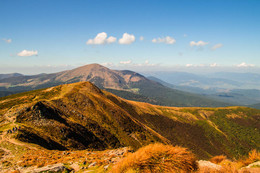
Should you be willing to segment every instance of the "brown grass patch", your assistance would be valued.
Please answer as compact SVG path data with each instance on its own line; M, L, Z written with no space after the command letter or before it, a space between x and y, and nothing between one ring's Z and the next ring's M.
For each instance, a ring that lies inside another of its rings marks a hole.
M210 159L209 161L213 163L218 164L222 162L222 161L227 159L227 157L223 155L218 155L220 156L216 156Z
M185 148L183 148L176 146L174 147L170 145L165 145L157 143L155 144L151 144L139 149L136 153L130 154L125 158L113 167L112 172L115 173L125 173L131 170L132 171L148 173L171 172L191 172L197 170L197 165L195 156Z

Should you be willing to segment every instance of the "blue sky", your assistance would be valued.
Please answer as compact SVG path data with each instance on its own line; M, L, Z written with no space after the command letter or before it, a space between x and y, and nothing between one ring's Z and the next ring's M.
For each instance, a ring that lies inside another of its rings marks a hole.
M79 0L75 1L57 0L0 0L0 73L20 72L30 74L44 72L50 72L68 69L91 63L100 63L113 68L124 69L149 69L153 70L174 69L208 68L217 69L225 68L238 69L258 69L260 65L260 0L185 0L181 1L139 0L94 0ZM94 38L99 34L100 38Z

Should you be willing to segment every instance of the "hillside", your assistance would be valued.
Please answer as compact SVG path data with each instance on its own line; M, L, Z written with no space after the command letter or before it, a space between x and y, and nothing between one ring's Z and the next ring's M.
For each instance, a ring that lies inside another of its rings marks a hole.
M108 92L101 90L94 85L88 82L81 82L79 83L62 85L55 87L22 93L0 98L0 122L1 138L10 140L2 140L0 148L5 148L6 142L13 143L10 139L14 138L21 142L36 144L44 148L58 150L77 149L92 149L101 150L111 148L117 148L123 146L130 146L135 149L154 142L184 146L190 149L200 158L208 158L214 155L224 154L231 158L238 157L247 153L254 148L260 149L260 110L243 107L215 108L187 108L167 107L157 106L145 103L124 100ZM18 127L21 129L11 135L6 132L14 127Z
M6 91L12 92L27 91L55 86L62 84L73 83L83 81L89 81L93 83L101 89L105 89L121 97L132 100L146 102L159 105L170 106L192 106L209 107L230 106L231 104L213 100L199 95L174 89L169 88L157 82L152 81L137 73L132 71L124 70L121 71L117 70L112 70L98 64L90 64L71 70L50 74L44 74L29 76L23 76L7 78L0 80L0 89L5 95L9 94Z
M22 74L18 73L11 73L7 74L0 74L0 80L3 79L13 77L24 76Z

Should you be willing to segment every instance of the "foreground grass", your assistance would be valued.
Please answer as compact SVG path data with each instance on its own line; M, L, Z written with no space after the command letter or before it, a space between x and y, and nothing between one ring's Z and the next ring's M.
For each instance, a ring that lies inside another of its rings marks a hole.
M248 155L236 160L232 160L223 155L212 157L208 165L204 165L202 166L193 153L182 147L161 144L159 143L151 144L141 148L133 153L129 152L125 152L122 154L115 154L119 151L122 151L122 148L117 150L94 151L89 150L73 151L67 151L49 150L38 148L40 149L32 149L26 148L5 142L1 143L1 147L9 150L12 156L0 159L1 168L5 168L6 172L11 172L15 170L19 173L19 170L24 173L24 170L34 170L34 169L58 163L62 163L71 170L73 169L78 173L89 171L101 173L171 173L169 172L178 173L250 173L251 170L260 170L259 166L254 166L254 168L245 168L250 164L260 161L260 153L256 150L252 150ZM2 169L0 172L4 172Z

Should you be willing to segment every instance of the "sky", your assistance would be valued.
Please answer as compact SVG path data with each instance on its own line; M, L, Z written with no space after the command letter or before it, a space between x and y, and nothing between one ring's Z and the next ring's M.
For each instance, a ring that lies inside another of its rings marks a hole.
M147 70L179 70L190 71L198 69L202 71L206 69L210 71L225 70L260 72L260 0L184 0L180 1L168 0L94 0L16 0L0 0L0 73L7 73L18 72L26 74L46 73L69 69L92 63L98 63L114 69Z

